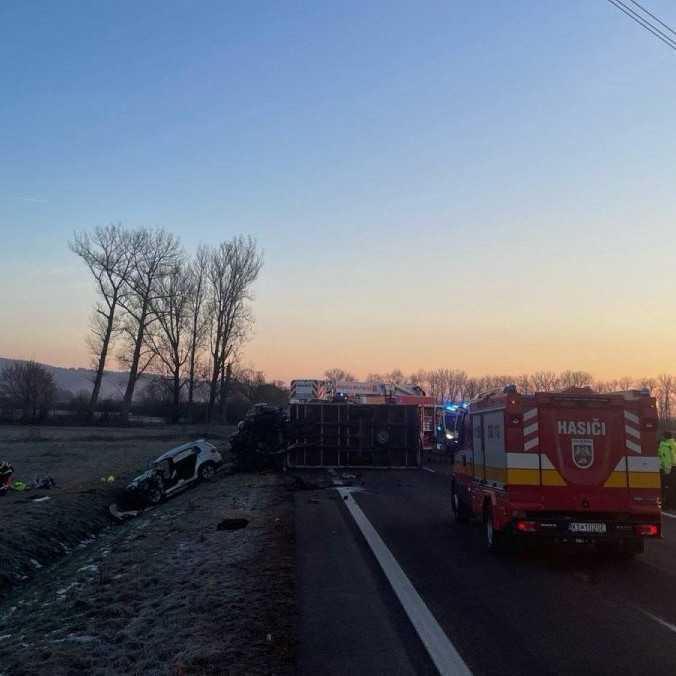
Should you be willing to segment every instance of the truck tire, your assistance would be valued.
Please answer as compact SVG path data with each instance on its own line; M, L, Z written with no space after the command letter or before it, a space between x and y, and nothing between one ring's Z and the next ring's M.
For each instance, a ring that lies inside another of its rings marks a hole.
M488 504L484 507L483 520L484 544L487 550L492 553L503 553L507 548L507 534L494 528L493 512L491 504Z
M457 492L455 485L452 486L451 501L451 506L454 520L459 523L465 523L469 521L470 515L470 511L468 507Z

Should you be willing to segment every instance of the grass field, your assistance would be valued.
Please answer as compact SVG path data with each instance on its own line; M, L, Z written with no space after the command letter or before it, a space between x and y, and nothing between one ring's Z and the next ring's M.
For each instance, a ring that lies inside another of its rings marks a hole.
M10 492L0 499L0 516L3 536L0 540L0 594L16 583L30 579L35 571L66 553L111 521L107 509L115 493L163 451L190 440L207 437L217 446L225 448L231 427L165 426L149 428L85 428L0 426L0 459L9 461L16 469L13 478L28 482L37 476L51 475L56 483L56 488L26 492ZM111 484L100 480L111 475L116 478ZM34 502L35 497L49 496L48 501Z
M207 435L214 444L225 446L228 428L84 429L0 427L0 455L14 464L17 478L29 480L36 474L54 476L56 489L11 494L1 499L0 582L0 676L66 675L84 673L105 676L132 674L172 676L195 674L291 674L294 667L295 625L294 553L292 479L278 473L220 474L121 525L112 521L107 509L114 492L166 448ZM226 518L246 522L244 529L232 531L219 527ZM101 476L116 475L113 484L100 482ZM34 496L50 496L48 501L33 503Z

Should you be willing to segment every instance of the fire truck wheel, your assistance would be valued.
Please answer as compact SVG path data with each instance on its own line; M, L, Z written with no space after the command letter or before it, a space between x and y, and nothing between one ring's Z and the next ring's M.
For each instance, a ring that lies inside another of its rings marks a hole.
M492 509L492 505L488 504L484 508L483 517L484 539L485 545L488 551L495 553L500 553L506 550L506 533L494 529L494 525Z

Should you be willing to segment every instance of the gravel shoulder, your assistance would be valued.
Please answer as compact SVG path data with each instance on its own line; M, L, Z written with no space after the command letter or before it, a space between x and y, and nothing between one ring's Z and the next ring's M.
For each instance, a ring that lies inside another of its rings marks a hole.
M85 540L49 568L34 567L33 579L7 593L0 604L0 672L2 676L29 674L213 674L286 674L294 671L296 621L294 575L293 493L289 490L289 480L279 475L242 475L222 476L193 488L122 526L109 526ZM248 525L238 530L218 529L225 519L245 519Z

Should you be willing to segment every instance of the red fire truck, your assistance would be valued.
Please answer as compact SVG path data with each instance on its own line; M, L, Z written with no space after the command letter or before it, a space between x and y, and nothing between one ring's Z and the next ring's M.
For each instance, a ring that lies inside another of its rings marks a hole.
M643 551L644 539L661 536L661 509L659 463L657 456L657 419L655 401L646 390L598 394L587 388L577 388L558 393L519 394L513 385L504 389L484 393L473 400L465 413L453 461L451 505L456 519L461 522L473 517L482 522L488 550L500 550L510 539L541 538L550 541L593 544L618 550L629 556Z

